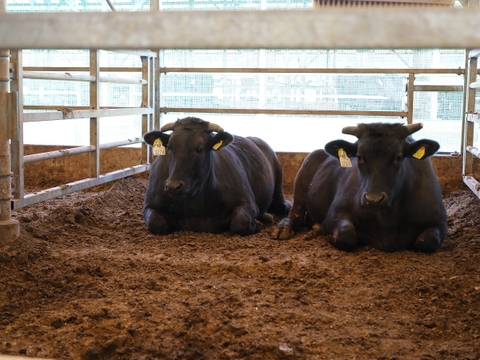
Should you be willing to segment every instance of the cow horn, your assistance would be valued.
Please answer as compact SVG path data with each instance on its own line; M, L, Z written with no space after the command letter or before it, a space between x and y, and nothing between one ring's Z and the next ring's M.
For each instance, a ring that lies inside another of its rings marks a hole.
M356 126L347 126L349 127L345 127L342 129L342 133L357 136L358 138L358 127Z
M209 123L208 128L207 130L209 131L220 132L224 132L224 129L218 125L213 123Z
M175 123L173 122L169 123L168 123L162 126L160 130L161 132L165 132L168 131L173 130Z
M423 128L423 124L421 123L413 123L415 124L411 124L404 126L408 129L407 130L408 135L410 135L418 131Z

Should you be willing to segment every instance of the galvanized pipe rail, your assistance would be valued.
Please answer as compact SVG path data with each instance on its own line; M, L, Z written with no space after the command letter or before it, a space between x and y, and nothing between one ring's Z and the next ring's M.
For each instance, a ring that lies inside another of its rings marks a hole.
M79 74L65 73L63 74L51 72L37 71L25 71L25 69L23 73L25 79L39 79L52 80L71 81L96 82L96 77L83 74ZM104 76L99 76L99 81L102 82L114 83L135 84L146 85L148 80L142 79L138 80L118 77Z
M403 69L393 68L389 69L375 68L361 68L357 69L347 68L197 68L161 67L159 72L167 74L172 72L187 73L283 73L300 74L304 73L313 74L411 74L451 74L462 75L465 73L464 69L444 68L433 69L421 68L409 68Z
M465 111L462 129L463 135L463 144L462 153L463 157L462 162L462 177L464 182L476 196L480 198L480 183L474 175L474 158L480 158L480 152L478 148L473 145L476 137L475 130L475 124L480 124L480 118L475 103L476 92L480 87L480 82L477 81L478 71L478 59L480 56L480 49L473 49L468 54L466 75L465 104Z
M219 108L188 108L170 107L160 106L160 113L180 112L248 114L304 115L317 115L334 116L338 115L355 116L383 116L407 118L407 123L412 123L413 115L413 95L415 91L463 91L463 86L429 85L414 85L415 75L424 74L449 74L464 75L464 69L441 68L437 69L424 69L420 68L404 69L393 68L389 69L375 68L362 68L358 69L346 68L190 68L168 67L161 67L159 71L163 74L174 73L235 73L276 74L280 73L297 74L346 74L350 75L355 74L365 75L370 74L404 74L408 76L408 82L406 87L407 97L407 110L391 111L377 111L323 110L304 109L300 110L285 109ZM192 93L188 96L194 96Z
M28 155L24 156L24 164L36 162L51 159L86 153L96 152L97 147L90 145L88 146L81 146L58 150L47 152ZM113 142L101 144L99 147L100 150L104 150L122 146L137 144L143 142L142 138L136 137L138 138L131 139L121 140Z
M148 170L150 166L150 153L140 137L99 144L99 118L104 117L135 115L142 115L142 133L148 131L155 122L155 109L156 103L152 100L155 93L152 73L154 69L153 64L156 58L156 54L149 51L127 51L128 54L141 55L142 67L138 68L128 68L130 73L132 69L141 70L141 80L123 79L109 76L103 77L99 75L101 70L98 59L99 50L90 50L90 67L75 68L84 71L88 69L90 75L69 76L68 80L90 82L90 107L32 106L24 106L20 96L17 114L18 119L15 134L13 161L15 190L11 206L15 209L83 189L143 172ZM29 122L76 119L90 119L90 145L75 147L23 156L23 124ZM85 179L30 194L24 194L24 164L85 153L90 154L90 177ZM142 103L140 108L100 108L99 103L99 95L98 86L100 82L120 82L142 86ZM100 174L100 151L112 148L142 143L142 158L145 163L105 174ZM28 72L21 68L21 51L14 51L15 59L11 68L14 86L18 95L22 93L22 83L24 78L37 78L53 80L65 80L65 76L49 72L45 73L40 73L30 66ZM55 110L57 111L23 113L23 109L46 110ZM109 70L115 71L119 68L109 68Z
M9 92L10 70L9 62L10 60L10 50L0 50L0 246L19 237L20 230L20 226L19 222L11 218L11 201L12 197L11 186L11 161L10 142L12 135L12 130L9 124L12 99ZM0 0L0 13L6 12L6 0Z

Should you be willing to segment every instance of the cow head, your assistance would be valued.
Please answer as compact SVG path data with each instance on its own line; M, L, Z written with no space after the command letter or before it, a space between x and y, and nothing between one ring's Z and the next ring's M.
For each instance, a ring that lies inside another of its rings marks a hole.
M165 125L159 130L155 130L145 134L144 139L146 143L152 146L159 143L157 139L160 139L161 145L167 149L165 155L169 164L169 173L164 185L164 190L168 193L174 196L186 195L191 196L197 195L201 190L211 170L212 164L212 151L217 151L225 147L233 140L233 136L217 125L194 117L188 117Z
M406 168L405 159L412 159L416 161L423 161L435 153L439 148L439 144L434 141L425 139L414 141L410 135L419 130L424 126L420 123L403 126L402 124L386 124L376 123L374 124L359 124L358 126L346 127L342 130L343 133L356 136L358 140L354 143L343 140L336 140L328 143L325 147L326 152L339 159L344 166L349 166L349 159L356 158L355 162L351 166L358 166L360 203L363 207L373 211L383 210L391 206L396 196L407 182L411 181L411 175Z

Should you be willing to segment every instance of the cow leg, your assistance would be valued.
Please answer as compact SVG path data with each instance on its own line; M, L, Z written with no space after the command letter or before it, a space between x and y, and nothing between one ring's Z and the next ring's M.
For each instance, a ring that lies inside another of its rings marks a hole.
M274 191L271 204L268 209L268 212L278 214L284 215L288 214L291 208L291 204L286 201L283 190L283 177L281 168L280 167L276 174Z
M144 213L144 217L149 231L154 234L158 234L163 235L167 234L170 230L170 226L168 224L166 219L157 211L153 209L149 208L145 208Z
M293 226L293 221L288 217L283 219L282 219L274 229L271 235L273 239L283 240L287 240L293 237L294 233Z
M434 252L440 247L441 241L440 232L438 228L434 228L432 227L425 230L419 235L414 243L413 248L416 252L417 251L428 253Z
M352 251L356 247L357 243L357 236L356 232L355 227L351 221L345 219L341 219L338 223L334 229L333 235L327 237L329 242L338 249L346 251Z
M247 208L241 206L237 206L234 210L232 215L230 227L230 231L235 234L238 234L243 236L258 233L261 229L261 224L256 218L255 214Z
M294 202L287 217L281 220L272 232L271 237L274 239L283 240L287 240L293 237L295 231L298 227L304 223L306 211L304 205L303 197L302 199L296 198L294 198Z

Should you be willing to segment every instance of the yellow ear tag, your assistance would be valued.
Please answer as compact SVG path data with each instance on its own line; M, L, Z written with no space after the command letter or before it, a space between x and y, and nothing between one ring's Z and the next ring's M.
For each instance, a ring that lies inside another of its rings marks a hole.
M422 159L425 154L425 147L423 146L417 150L413 155L416 159Z
M342 167L352 167L352 164L350 159L343 148L340 148L338 151L338 155L340 163Z
M213 147L211 147L215 150L218 150L223 143L223 140L220 140L220 141L213 145Z
M158 138L154 141L153 146L153 154L156 156L161 155L165 155L166 152L162 142L160 138Z

